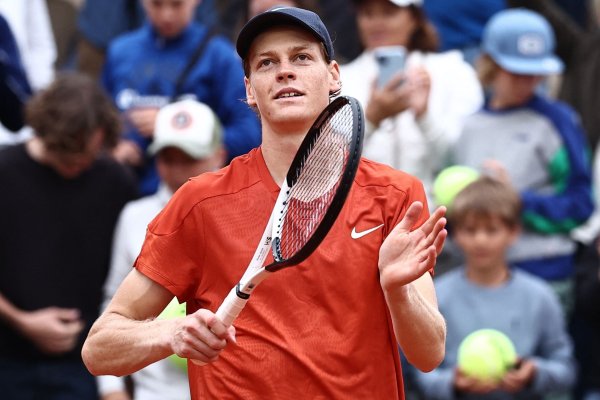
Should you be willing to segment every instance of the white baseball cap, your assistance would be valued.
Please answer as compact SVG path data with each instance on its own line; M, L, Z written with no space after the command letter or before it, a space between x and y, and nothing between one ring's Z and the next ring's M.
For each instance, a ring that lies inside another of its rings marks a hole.
M406 7L411 5L420 6L423 4L423 0L388 0L391 2L400 7Z
M201 159L212 155L222 144L222 127L217 117L210 107L203 103L187 99L169 104L161 108L156 118L153 143L148 148L149 154L155 155L165 147L177 147L195 159Z

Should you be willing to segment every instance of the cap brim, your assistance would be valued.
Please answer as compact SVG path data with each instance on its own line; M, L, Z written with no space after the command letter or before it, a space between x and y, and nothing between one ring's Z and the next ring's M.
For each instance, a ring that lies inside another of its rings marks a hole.
M531 75L547 75L561 73L564 68L563 62L558 58L554 56L551 56L539 59L524 59L521 57L513 57L504 56L500 57L494 57L495 61L503 68L508 71L516 74Z
M270 11L258 15L254 17L243 27L238 36L236 44L236 49L239 56L243 59L245 59L255 38L261 33L272 27L291 23L306 29L310 32L321 42L321 39L316 32L314 32L313 28L297 18L284 12L276 11Z
M198 144L181 142L182 141L170 141L167 140L159 142L154 142L148 147L147 151L149 155L154 156L163 149L169 147L173 147L179 149L184 152L191 157L195 159L200 159L208 157L211 153L211 150L209 148L205 148L199 149Z

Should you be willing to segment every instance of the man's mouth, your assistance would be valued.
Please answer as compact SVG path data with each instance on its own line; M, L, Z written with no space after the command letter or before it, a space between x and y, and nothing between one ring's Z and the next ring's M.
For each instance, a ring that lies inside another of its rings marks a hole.
M303 94L297 91L292 91L294 90L290 91L284 91L277 94L275 98L278 99L287 98L298 97L303 96Z

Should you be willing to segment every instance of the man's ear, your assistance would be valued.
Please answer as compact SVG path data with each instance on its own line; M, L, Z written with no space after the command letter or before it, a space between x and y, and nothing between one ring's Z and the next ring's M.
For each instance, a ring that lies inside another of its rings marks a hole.
M254 92L252 86L248 77L244 77L244 81L246 93L246 101L248 105L252 107L256 107L256 100L254 96Z
M329 65L330 80L329 85L329 93L335 93L340 91L342 87L340 77L340 71L339 64L334 60L332 60Z

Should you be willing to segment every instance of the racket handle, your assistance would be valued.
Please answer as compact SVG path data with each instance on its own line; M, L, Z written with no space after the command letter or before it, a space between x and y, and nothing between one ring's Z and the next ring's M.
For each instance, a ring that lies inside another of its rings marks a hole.
M238 316L243 309L247 302L249 298L240 298L237 294L237 286L230 291L221 305L216 312L216 316L227 326L231 326L233 322Z
M217 318L223 322L227 327L231 326L233 322L237 317L244 307L248 299L249 298L244 299L240 298L237 294L237 285L229 293L219 308L216 313ZM197 365L202 366L207 364L203 362L198 360L191 360L191 362Z

